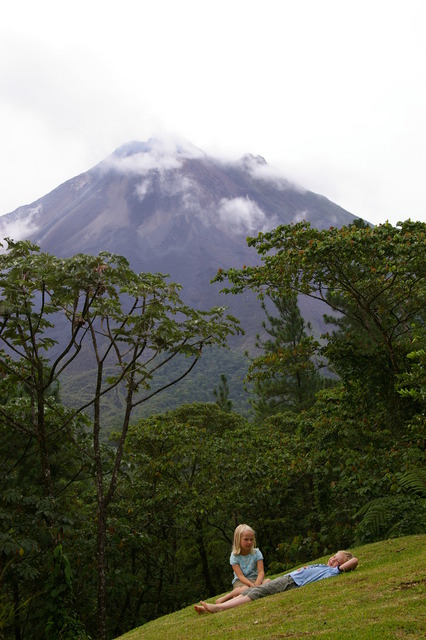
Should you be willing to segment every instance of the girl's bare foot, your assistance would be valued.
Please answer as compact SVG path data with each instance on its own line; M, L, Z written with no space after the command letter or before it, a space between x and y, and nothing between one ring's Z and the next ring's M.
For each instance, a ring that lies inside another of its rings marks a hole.
M194 605L194 608L196 612L200 614L207 613L208 613L207 609L204 608L206 607L199 605Z
M220 606L202 601L200 601L200 604L203 606L205 610L211 613L215 613L219 611L220 611Z

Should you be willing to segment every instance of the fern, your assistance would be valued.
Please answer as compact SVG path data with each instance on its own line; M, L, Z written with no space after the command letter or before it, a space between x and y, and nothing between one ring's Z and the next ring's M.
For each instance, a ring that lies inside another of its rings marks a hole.
M417 494L422 497L426 499L426 470L418 468L406 472L398 478L398 482L404 490L410 493Z
M398 474L396 480L400 490L396 494L384 497L376 498L365 504L357 513L355 517L361 519L357 528L357 537L358 541L372 538L377 539L384 537L390 538L403 534L408 522L412 520L414 512L416 515L416 529L420 532L425 528L425 521L426 469L414 468L402 474Z

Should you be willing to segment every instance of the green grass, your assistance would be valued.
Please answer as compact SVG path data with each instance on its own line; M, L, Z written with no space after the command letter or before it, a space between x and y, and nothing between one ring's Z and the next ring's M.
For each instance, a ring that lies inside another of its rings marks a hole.
M121 636L120 640L253 640L261 638L272 640L307 638L317 638L323 640L353 639L384 640L426 638L425 588L426 584L426 535L418 535L384 541L351 549L360 561L356 571L308 585L299 589L269 597L240 607L214 614L197 615L192 606L150 622ZM322 562L328 558L312 560Z

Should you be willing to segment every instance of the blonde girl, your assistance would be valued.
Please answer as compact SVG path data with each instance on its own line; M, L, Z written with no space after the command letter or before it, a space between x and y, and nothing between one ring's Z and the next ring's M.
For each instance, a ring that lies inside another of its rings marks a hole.
M235 528L232 552L230 556L230 563L233 570L232 591L224 596L216 600L216 603L222 603L240 594L240 592L248 587L258 586L265 582L263 556L260 550L256 546L256 540L254 530L246 524L240 524Z

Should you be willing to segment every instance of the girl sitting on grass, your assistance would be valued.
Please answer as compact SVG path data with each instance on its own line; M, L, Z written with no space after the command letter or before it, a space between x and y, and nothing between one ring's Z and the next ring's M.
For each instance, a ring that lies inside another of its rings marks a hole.
M219 604L237 596L248 587L253 587L261 585L270 580L264 578L264 569L263 556L260 550L256 546L256 540L254 530L246 524L241 524L236 527L234 535L232 552L230 556L230 563L234 573L232 583L233 591L217 599L215 603Z

